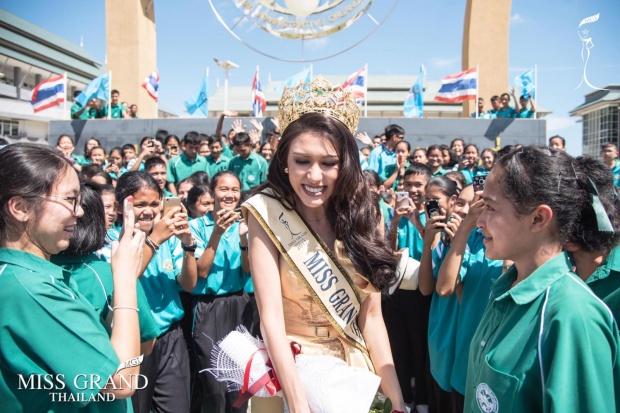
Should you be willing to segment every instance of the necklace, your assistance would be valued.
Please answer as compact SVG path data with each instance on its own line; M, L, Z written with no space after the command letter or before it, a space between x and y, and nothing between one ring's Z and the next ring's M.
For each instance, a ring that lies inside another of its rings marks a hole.
M304 217L306 221L310 223L317 222L321 221L321 220L325 219L326 215L321 216L323 217L313 220L311 220Z

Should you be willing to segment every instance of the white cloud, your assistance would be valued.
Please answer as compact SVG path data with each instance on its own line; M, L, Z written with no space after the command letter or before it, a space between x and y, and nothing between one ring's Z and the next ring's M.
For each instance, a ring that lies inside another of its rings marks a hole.
M578 118L574 117L558 116L553 115L549 115L544 118L547 122L547 128L548 132L554 132L568 128L573 126L577 124Z
M329 36L325 36L321 37L304 41L304 47L311 51L319 51L325 49L327 45L328 45L330 41L328 37Z
M523 17L520 13L515 13L514 15L510 16L510 23L513 24L518 24L523 23L527 21L527 19Z
M435 58L431 59L431 61L432 66L440 68L452 66L460 62L460 58Z

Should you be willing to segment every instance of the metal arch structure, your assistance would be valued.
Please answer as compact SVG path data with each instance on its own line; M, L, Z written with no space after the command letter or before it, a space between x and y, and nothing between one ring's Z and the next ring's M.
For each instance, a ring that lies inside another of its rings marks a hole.
M326 60L342 54L352 49L362 43L378 30L382 25L390 16L398 4L400 0L395 0L387 13L380 22L378 21L367 13L364 14L376 25L373 29L353 44L340 51L324 56L308 59L290 59L279 57L261 50L245 41L233 31L233 29L226 23L221 15L216 9L213 0L208 0L210 6L217 19L224 28L237 40L245 46L254 51L266 57L283 62L296 63L302 63ZM236 27L247 16L242 16L235 24ZM302 52L303 54L303 44L304 40L302 37Z

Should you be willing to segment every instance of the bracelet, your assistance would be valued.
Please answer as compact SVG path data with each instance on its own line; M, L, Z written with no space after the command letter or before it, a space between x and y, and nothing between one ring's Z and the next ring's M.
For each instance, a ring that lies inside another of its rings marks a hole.
M248 246L246 246L248 245L244 246L240 244L239 245L239 246L242 252L243 251L248 251Z
M145 240L145 243L155 251L153 252L157 252L159 250L160 246L150 239L151 238L147 236Z
M118 309L124 309L135 310L137 312L141 311L137 307L121 306L116 306L111 309L114 311Z

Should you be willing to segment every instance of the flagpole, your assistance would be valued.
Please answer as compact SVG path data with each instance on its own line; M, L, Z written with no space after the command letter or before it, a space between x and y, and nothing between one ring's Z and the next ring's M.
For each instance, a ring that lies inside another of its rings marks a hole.
M108 110L108 119L111 119L111 100L112 80L112 73L110 69L109 74L108 94L108 104L107 102Z
M367 111L368 93L368 65L366 62L365 69L365 86L365 103L364 116L366 119L367 115Z
M68 82L67 73L65 70L64 75L64 95L63 116L65 119L67 116L67 102ZM70 119L70 115L68 118Z
M207 91L208 93L209 88L208 84L210 72L209 68L207 65L205 74L206 76L206 81L205 79ZM207 113L206 117L208 117L208 107L207 109ZM207 98L208 100L208 95Z
M536 96L536 102L538 102L538 97L537 71L537 64L535 64L534 81L534 96ZM537 119L537 115L538 111L534 112L534 119ZM535 105L538 106L538 104Z
M157 92L156 107L156 111L155 118L157 119L159 116L158 108L159 102L158 91ZM156 68L156 71L158 79L159 79L159 76L158 70ZM158 81L158 88L159 90L159 80Z
M478 103L479 97L479 65L477 65L476 68L476 98L474 108L475 106L476 119L480 118L479 117Z

